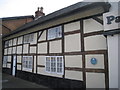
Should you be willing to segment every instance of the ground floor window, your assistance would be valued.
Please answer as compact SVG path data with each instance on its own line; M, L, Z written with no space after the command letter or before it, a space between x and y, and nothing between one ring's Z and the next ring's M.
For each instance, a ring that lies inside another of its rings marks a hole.
M23 70L26 70L29 71L27 70L32 71L33 63L33 56L23 56L22 67Z
M64 72L64 67L63 56L47 56L46 58L46 62L45 69L46 67L46 72L52 73L63 74Z
M7 66L8 56L4 56L3 59L3 67L6 67Z

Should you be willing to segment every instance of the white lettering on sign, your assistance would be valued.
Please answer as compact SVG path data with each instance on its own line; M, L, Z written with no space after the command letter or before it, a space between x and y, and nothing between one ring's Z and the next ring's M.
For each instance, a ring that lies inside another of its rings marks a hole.
M105 13L103 14L104 28L105 31L110 30L119 29L120 27L119 23L120 25L120 16L117 11L115 12L111 12Z

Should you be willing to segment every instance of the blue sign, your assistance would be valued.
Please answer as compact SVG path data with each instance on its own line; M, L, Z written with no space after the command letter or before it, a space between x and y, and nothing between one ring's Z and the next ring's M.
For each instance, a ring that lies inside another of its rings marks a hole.
M97 63L97 59L96 58L92 58L91 60L91 64L96 65Z

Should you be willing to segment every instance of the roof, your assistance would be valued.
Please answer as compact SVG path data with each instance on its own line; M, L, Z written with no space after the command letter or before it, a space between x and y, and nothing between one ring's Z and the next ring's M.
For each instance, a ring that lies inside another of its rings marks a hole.
M107 2L79 2L77 3L72 5L59 10L47 15L40 18L31 22L26 24L19 28L8 34L4 36L3 37L3 38L10 35L23 31L29 28L42 23L47 21L52 20L56 18L63 17L65 16L79 11L80 12L81 12L87 9L91 9L90 8L102 6L105 10L106 11L108 11L110 7L110 4Z
M34 18L34 16L33 15L29 15L27 16L21 16L9 17L0 18L1 19L4 21L9 20L14 20L19 19L30 18Z

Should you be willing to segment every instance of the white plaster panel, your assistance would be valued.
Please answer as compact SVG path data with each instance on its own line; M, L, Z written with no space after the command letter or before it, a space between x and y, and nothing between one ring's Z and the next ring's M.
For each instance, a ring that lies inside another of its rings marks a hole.
M11 58L12 60L11 56L8 56L8 61L6 62L11 62Z
M32 69L22 69L22 71L31 72L32 72Z
M12 52L12 48L8 48L8 54L11 54Z
M80 21L76 21L78 22L75 22L67 24L64 25L64 32L68 32L76 30L79 30L80 28Z
M24 36L22 36L18 38L18 44L22 44L23 42L22 43L23 37Z
M68 67L75 67L82 68L82 55L75 55L73 56L65 56L65 66Z
M79 71L71 71L65 70L65 78L69 79L78 80L82 80L83 82L83 73Z
M86 88L105 88L105 77L104 73L86 73Z
M69 35L65 36L65 52L79 51L81 51L81 45L80 38L80 34L75 34L73 35Z
M16 45L17 43L17 38L14 38L13 41L13 45Z
M38 53L47 53L47 43L39 43L38 46Z
M106 40L106 38L102 35L94 35L96 36L92 36L84 38L85 45L85 49L86 51L91 50L100 50L107 49Z
M38 61L37 59L38 65L45 65L45 56L38 56Z
M42 41L46 40L46 29L42 34L38 41Z
M16 54L16 47L13 47L12 51L13 49L12 53L15 54Z
M12 46L12 40L9 40L9 46Z
M115 34L117 35L109 36L107 36L108 49L108 53L109 67L109 82L110 88L118 88L120 83L117 83L120 81L119 77L120 77L119 73L120 71L120 67L119 69L120 63L119 64L120 57L119 59L120 55L120 45L119 41L120 43L120 39L119 35Z
M22 58L21 56L17 56L17 63L22 63L21 57Z
M21 65L17 65L17 70L21 70Z
M7 55L7 50L9 49L4 49L4 55Z
M22 46L17 46L17 54L21 54L22 52Z
M24 44L23 47L23 53L28 53L29 48L29 44Z
M38 70L38 74L42 74L43 75L56 77L62 78L62 75L53 73L49 73L45 71L45 68L38 67L37 70Z
M30 47L30 53L36 53L36 47Z
M36 44L37 42L37 33L34 33L34 38L32 39L35 39L31 42L29 43L32 44Z
M11 64L7 64L7 68L11 68Z
M34 73L36 73L36 56L34 56Z
M98 54L99 55L95 54L97 55L86 55L85 59L86 57L86 68L91 68L100 69L104 69L104 55L100 54L102 55ZM91 58L96 58L97 60L97 64L95 65L91 64Z
M50 42L50 46L49 44L50 49L50 53L61 53L62 51L62 45L61 40L56 40L58 41L54 41Z
M97 20L91 19L87 19L85 20L84 21L84 26L83 24L84 28L84 33L87 33L99 31L103 30L103 25L96 21Z

